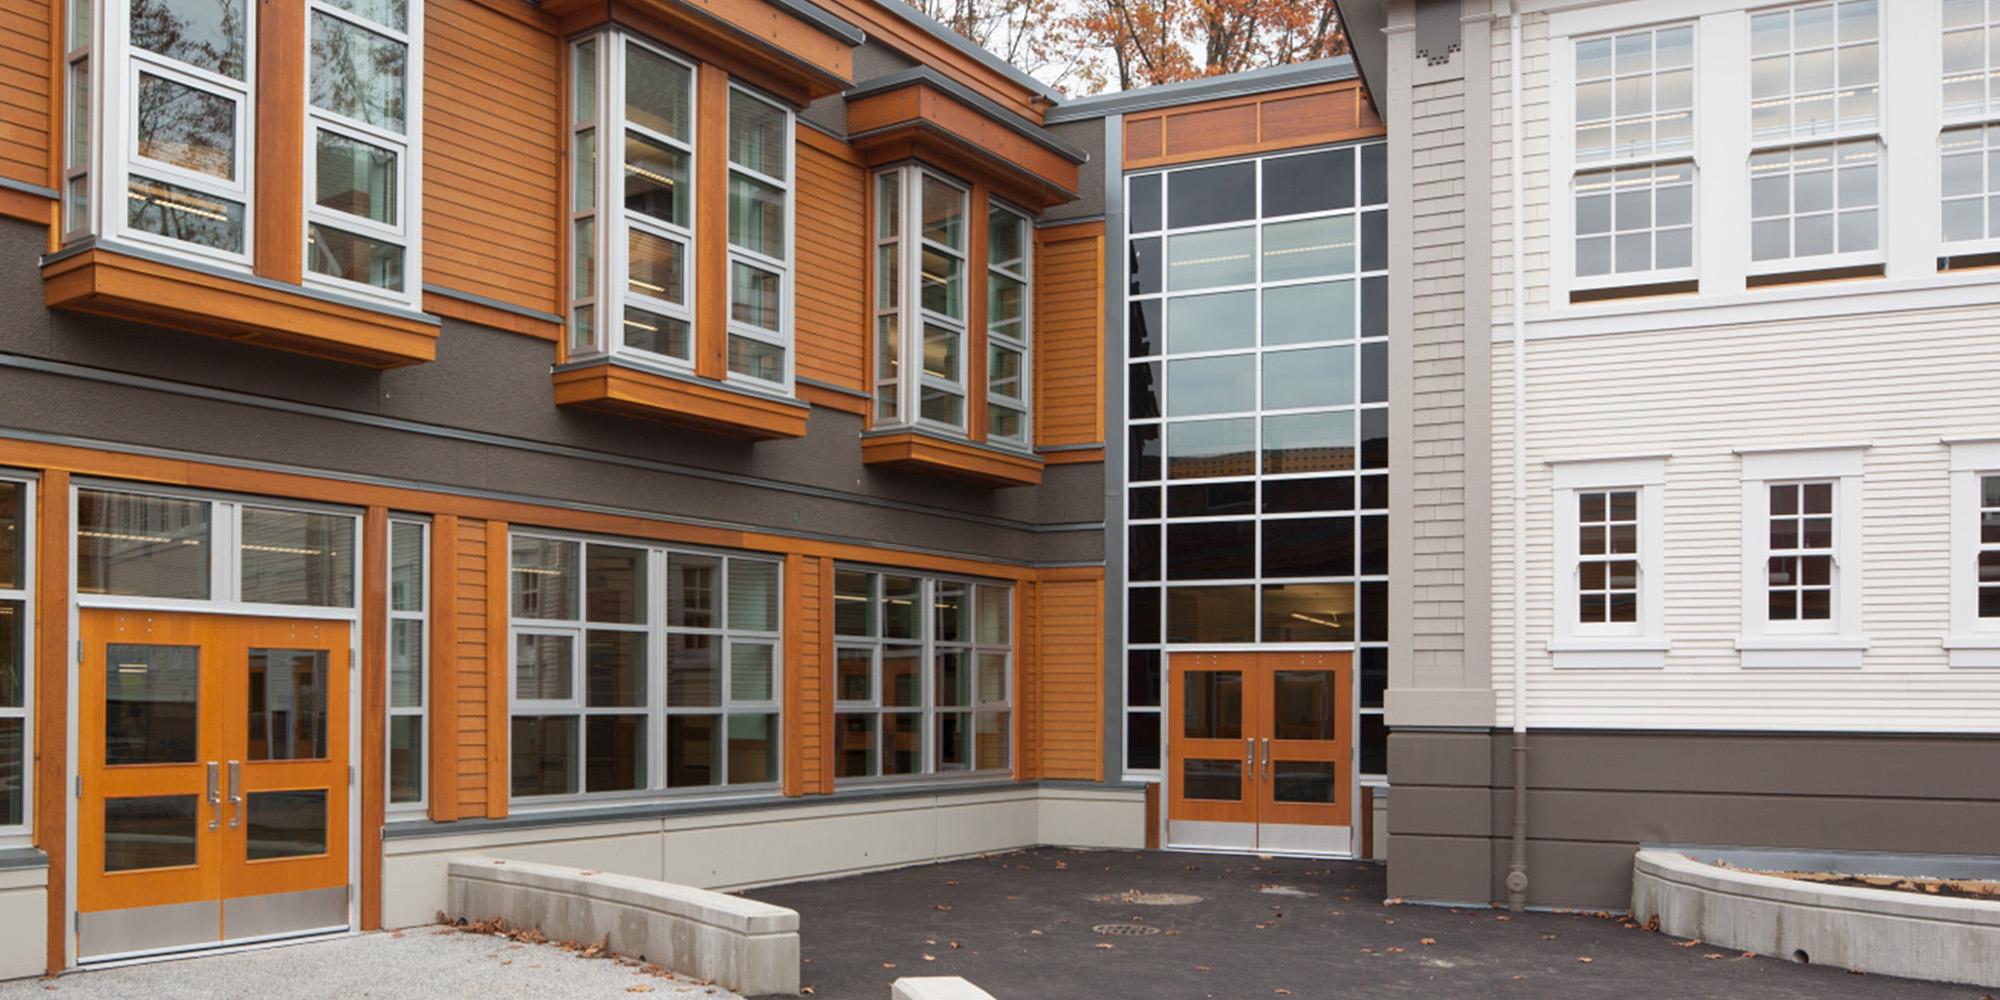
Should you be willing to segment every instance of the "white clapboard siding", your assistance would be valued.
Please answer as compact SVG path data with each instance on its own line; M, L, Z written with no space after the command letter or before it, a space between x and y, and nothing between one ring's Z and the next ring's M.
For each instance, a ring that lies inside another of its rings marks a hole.
M2000 308L1987 289L1966 288L1960 307L1871 313L1868 296L1856 296L1851 314L1834 320L1791 321L1531 340L1528 347L1529 721L1533 726L1959 732L2000 729L2000 670L1951 669L1941 643L1949 632L1948 437L2000 434ZM1862 629L1870 643L1861 669L1743 669L1733 644L1742 630L1742 491L1740 447L1865 444ZM1658 670L1553 669L1545 648L1552 628L1551 460L1668 453L1664 491L1666 667ZM1503 722L1511 722L1512 593L1510 480L1512 388L1510 346L1496 343L1493 366L1495 483L1493 680Z
M1550 50L1547 13L1527 12L1522 15L1523 74L1521 79L1523 172L1525 286L1530 315L1542 311L1549 303L1551 146L1549 134L1551 110ZM1509 32L1503 19L1492 30L1492 124L1494 139L1491 182L1493 217L1490 233L1493 266L1491 310L1495 326L1510 322L1513 290L1511 117L1511 60Z

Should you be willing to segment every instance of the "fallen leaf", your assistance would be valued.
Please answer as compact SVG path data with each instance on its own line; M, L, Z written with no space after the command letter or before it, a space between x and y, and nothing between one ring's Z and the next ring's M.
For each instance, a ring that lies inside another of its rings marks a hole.
M1388 953L1403 953L1407 950L1400 946L1392 946L1386 949Z
M1420 938L1420 944L1428 946L1436 944L1436 939L1429 937Z
M944 904L933 904L932 909L941 912L949 912L952 908L948 905Z
M1705 955L1704 958L1708 960L1720 960L1725 957L1720 953L1711 952Z
M1040 936L1044 933L1039 929L1032 929L1028 932L1034 936Z
M891 962L886 962L881 964L884 969L894 969L897 967L895 963Z
M1283 988L1276 988L1273 992L1277 995L1289 996L1293 995L1291 990Z
M627 987L625 991L629 993L649 993L654 992L653 986L642 984L634 984Z
M923 960L927 962L932 962L936 961L936 956L927 953L922 955Z
M1055 868L1058 870L1066 870L1068 867L1068 863L1064 861L1059 860L1055 862Z
M815 991L814 987L810 986L802 986L800 991L802 995L813 995Z
M1541 936L1541 940L1548 941L1556 940L1558 936L1552 933L1543 933Z
M1742 959L1751 959L1757 957L1757 953L1753 951L1746 951L1741 954ZM1987 1000L1991 1000L1990 995L1984 999Z
M1096 948L1100 950L1109 950L1114 948L1114 944L1107 942L1100 942L1095 945Z
M1688 940L1677 942L1677 946L1684 948L1691 948L1701 944L1700 939L1688 939Z
M1593 958L1585 956L1586 957L1578 957L1577 962L1584 964L1589 964L1593 962Z
M1211 971L1210 967L1206 965L1195 965L1195 971L1202 972L1206 972Z

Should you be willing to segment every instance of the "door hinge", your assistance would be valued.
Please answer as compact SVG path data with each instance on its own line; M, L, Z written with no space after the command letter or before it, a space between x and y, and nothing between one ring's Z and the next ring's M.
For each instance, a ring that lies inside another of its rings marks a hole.
M79 665L84 661L84 642L80 639L75 642L75 663Z
M81 774L75 776L74 781L74 789L75 797L79 799L82 797L83 785Z
M357 770L355 765L350 764L347 769L350 788L356 787L357 779Z

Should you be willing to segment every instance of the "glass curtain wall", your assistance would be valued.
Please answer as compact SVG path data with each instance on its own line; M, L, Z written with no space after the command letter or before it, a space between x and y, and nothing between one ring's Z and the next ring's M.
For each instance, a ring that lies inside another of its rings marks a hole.
M1127 180L1127 476L1126 767L1139 776L1158 771L1164 756L1161 711L1166 654L1176 649L1353 650L1360 708L1358 752L1363 777L1385 772L1385 731L1380 718L1387 663L1388 482L1386 145L1378 142L1131 175Z

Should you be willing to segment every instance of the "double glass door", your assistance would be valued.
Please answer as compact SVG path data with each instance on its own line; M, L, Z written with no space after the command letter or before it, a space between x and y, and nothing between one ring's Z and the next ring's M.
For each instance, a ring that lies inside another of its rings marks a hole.
M1173 653L1170 659L1169 694L1168 845L1178 847L1305 854L1339 854L1351 851L1352 804L1351 653Z
M88 961L344 928L349 924L349 623L135 611L87 610L80 614L78 865L78 955Z

